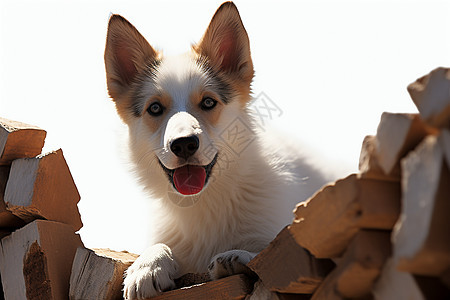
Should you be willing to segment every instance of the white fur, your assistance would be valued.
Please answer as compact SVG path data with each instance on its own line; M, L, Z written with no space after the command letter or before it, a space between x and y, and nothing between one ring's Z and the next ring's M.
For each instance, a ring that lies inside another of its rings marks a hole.
M224 107L218 124L214 127L193 116L185 103L174 103L176 108L168 114L163 125L157 132L151 133L144 127L138 118L134 124L129 124L130 146L133 160L142 183L153 196L155 208L152 212L157 223L153 230L154 243L163 243L171 249L174 259L168 258L165 264L172 265L166 270L161 269L157 275L148 266L133 265L133 274L139 273L138 278L154 277L143 284L153 285L145 296L153 296L158 290L152 283L162 281L161 286L168 287L173 286L175 263L179 266L177 276L190 272L206 272L211 262L217 261L225 251L224 257L229 256L229 250L241 250L242 256L249 257L265 248L281 229L292 221L292 211L296 203L306 200L314 192L326 182L322 174L307 162L301 154L286 141L270 141L254 128L248 112L240 107L239 98ZM209 183L200 194L190 196L182 196L173 189L156 158L156 154L165 166L171 169L177 167L177 158L168 150L169 141L177 137L191 135L199 135L201 147L192 159L203 165L208 164L213 157L204 155L207 143L213 143L213 154L219 152L219 158L213 169ZM239 141L231 140L224 141L223 134L232 123L239 130L245 130L247 138L252 140L240 154L233 151L233 147L239 147ZM184 93L173 87L178 85L182 89L195 85L169 82L181 77L163 76L163 84L171 87L174 101L188 101L176 96ZM125 284L125 297L132 300L134 294L128 292L138 289L138 281L128 275ZM224 276L223 266L217 265L210 272L213 277ZM276 148L280 148L290 156L280 156L279 152L272 152ZM174 204L183 201L195 204L187 207ZM184 69L192 75L196 70ZM192 76L184 76L185 80L192 80ZM151 255L145 254L148 259L152 260ZM245 264L249 259L243 258ZM194 77L194 82L200 82ZM190 94L188 89L184 94Z
M248 108L249 92L253 71L248 38L235 5L227 1L218 9L201 41L190 54L173 57L164 57L156 52L127 20L117 15L111 17L108 31L105 60L109 93L115 102L119 114L129 128L129 147L132 161L140 181L152 198L153 209L150 213L157 222L152 228L153 246L146 250L127 271L124 283L124 298L129 299L144 299L174 287L174 279L188 272L209 272L213 279L236 273L250 272L246 265L258 252L264 249L283 227L292 222L292 211L296 203L304 201L326 182L324 176L285 138L278 135L269 138L255 126ZM215 161L208 182L199 193L189 196L182 195L172 185L167 172L188 165L204 166L207 170ZM199 147L191 156L176 154L171 149L172 141L193 136L198 137ZM209 110L200 104L206 98L217 100L217 105ZM159 115L145 110L156 102L164 108Z

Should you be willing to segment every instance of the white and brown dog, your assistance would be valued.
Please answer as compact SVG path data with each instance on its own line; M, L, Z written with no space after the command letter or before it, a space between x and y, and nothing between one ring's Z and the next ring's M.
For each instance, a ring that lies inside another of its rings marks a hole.
M251 84L254 73L248 37L237 9L233 3L227 1L217 10L201 40L189 53L174 57L166 57L154 49L130 23L119 15L112 15L109 21L105 57L108 90L121 118L129 126L129 145L131 157L141 182L145 186L157 208L151 214L157 214L157 223L153 233L154 244L145 251L127 271L124 283L124 298L129 299L144 299L174 287L174 278L188 272L209 272L213 279L248 271L246 264L273 239L284 226L292 221L292 211L294 204L304 200L325 183L324 176L283 140L271 144L261 137L249 113L248 105L251 100Z

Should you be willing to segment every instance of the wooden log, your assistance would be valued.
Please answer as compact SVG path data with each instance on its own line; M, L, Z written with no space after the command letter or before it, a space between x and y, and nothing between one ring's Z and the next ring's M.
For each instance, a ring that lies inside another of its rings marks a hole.
M0 241L0 270L5 297L7 299L68 299L69 287L69 281L72 264L77 247L83 246L79 235L75 234L74 229L70 226L60 223L49 221L37 220L14 232Z
M245 298L252 291L253 285L253 281L248 278L244 275L232 275L234 276L226 277L221 279L176 290L166 292L158 296L151 298L151 300L164 300L168 299L173 300L187 300L208 299L212 300L233 299L237 300Z
M379 162L378 154L376 148L376 136L366 136L363 141L360 155L359 164L359 177L367 179L382 180L398 182L400 181L400 167L398 166L392 170L388 175L382 169Z
M426 125L422 120L418 114L398 114L384 112L381 117L381 120L377 129L376 142L378 162L385 174L390 174L393 172L398 172L400 168L400 161L408 152L412 150L423 140L425 136L432 134L437 134L437 130Z
M382 272L373 289L373 293L375 300L396 300L400 299L417 300L423 300L427 299L423 294L414 278L411 274L397 270L395 261L389 259L384 266Z
M306 202L299 203L295 210L295 218L290 228L297 243L308 250L317 258L332 258L339 257L360 228L371 229L392 229L398 217L400 210L400 185L394 182L381 181L359 178L354 174L325 187Z
M338 264L334 272L337 272L336 288L337 292L343 297L352 299L366 297L370 295L374 283L380 274L383 266L385 262L391 253L390 235L390 231L361 230L355 237L349 245L341 260Z
M77 231L83 226L77 206L80 196L63 155L62 149L58 151L34 158L18 159L12 163L8 182L6 187L5 196L5 200L8 210L28 223L35 219L45 219L59 222L71 225Z
M265 287L274 292L289 293L302 293L304 294L313 293L334 266L334 263L327 259L316 259L307 251L297 244L288 228L286 226L270 244L267 248L260 252L248 265L259 277L262 281Z
M119 252L108 249L87 249L80 246L76 252L71 272L70 281L69 298L72 300L95 300L100 299L104 300L123 299L122 289L123 285L124 271L134 262L138 255L126 252Z
M34 157L41 153L46 135L45 131L36 126L31 125L2 118L0 118L0 165L6 165L11 164L12 161L19 158Z
M4 201L4 196L6 185L9 175L10 170L10 166L0 166L0 232L0 238L8 235L12 231L17 228L19 228L25 225L24 221L18 217L17 217L7 210L6 205Z
M450 126L450 69L444 68L437 68L426 75L418 79L407 87L408 91L413 101L417 107L423 119L429 124L438 128L444 128Z
M394 250L394 256L398 261L399 270L406 271L421 275L432 276L439 276L450 268L450 203L449 199L450 195L450 173L448 167L445 163L442 147L442 137L428 136L416 150L408 155L402 162L403 179L402 184L402 212L393 234Z

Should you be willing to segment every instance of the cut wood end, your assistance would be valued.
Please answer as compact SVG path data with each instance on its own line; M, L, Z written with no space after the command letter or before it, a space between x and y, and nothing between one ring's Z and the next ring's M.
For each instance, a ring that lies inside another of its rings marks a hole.
M15 121L0 117L0 126L4 129L10 133L15 131L22 130L31 129L45 131L41 128L37 126L24 123L17 121Z

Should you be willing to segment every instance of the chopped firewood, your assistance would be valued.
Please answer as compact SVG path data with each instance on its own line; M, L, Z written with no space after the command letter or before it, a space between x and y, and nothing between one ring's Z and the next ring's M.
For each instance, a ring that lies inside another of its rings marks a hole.
M417 283L412 275L408 273L399 271L396 269L395 262L390 258L385 264L382 271L380 276L375 285L373 289L374 300L406 299L411 300L426 300Z
M400 210L400 188L399 183L359 178L354 174L325 187L308 200L297 205L295 212L295 219L290 228L297 243L308 250L317 258L332 258L339 257L360 228L373 229L392 229L398 217Z
M232 276L223 278L218 280L210 281L209 282L175 290L166 292L158 296L151 298L151 300L163 300L167 299L174 300L190 300L205 299L205 297L211 300L234 299L238 300L243 299L253 290L253 281L248 278L244 275L234 275Z
M365 297L370 295L373 284L380 274L384 263L391 253L390 236L390 231L361 230L355 237L349 245L341 260L333 272L337 272L336 289L339 294L345 298L358 298Z
M65 224L49 221L37 220L14 232L0 241L0 272L2 275L2 280L5 299L68 299L70 272L77 247L83 246L79 235L74 233L74 229L70 226Z
M31 125L2 118L0 118L0 165L6 165L11 164L12 161L19 158L34 157L41 153L46 135L46 132L38 127Z
M439 276L450 268L450 220L449 216L450 206L449 196L450 192L450 174L449 169L445 162L441 141L442 137L428 136L415 151L410 153L402 162L403 179L402 184L402 212L393 234L394 256L398 261L399 270L406 271L421 275L432 276Z
M401 114L387 113L383 113L377 130L376 141L376 149L378 158L378 162L385 174L390 174L399 170L400 168L400 160L418 145L423 140L425 136L432 134L436 134L437 130L426 125L422 120L418 114Z
M313 293L314 291L334 266L330 260L324 259L316 259L307 251L297 244L288 228L284 228L265 250L260 252L248 265L259 277L267 288L272 291L287 293Z
M124 271L134 262L138 255L126 252L119 252L108 249L90 249L79 247L76 252L72 268L70 279L70 285L69 296L71 300L93 300L100 299L104 300L121 299L123 298L122 290L123 286Z
M376 148L376 136L366 136L363 141L360 155L359 164L359 177L369 179L382 180L398 182L400 181L400 167L398 166L392 170L388 175L382 169L379 162L378 154Z
M413 83L408 86L408 91L413 101L417 107L423 119L429 124L438 128L444 128L450 126L450 69L444 68L437 68L429 73L429 74L418 79Z
M35 219L45 219L59 222L71 225L75 230L79 230L82 226L80 215L77 207L80 197L72 176L63 155L62 149L58 151L34 158L17 159L12 163L8 181L5 193L5 201L8 210L27 223Z

